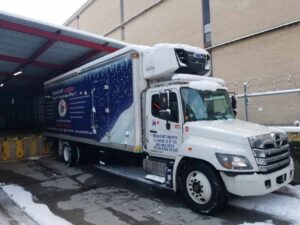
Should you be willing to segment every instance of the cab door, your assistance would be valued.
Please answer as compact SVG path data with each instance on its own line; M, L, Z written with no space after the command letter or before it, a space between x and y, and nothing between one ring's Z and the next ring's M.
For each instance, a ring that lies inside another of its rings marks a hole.
M182 124L181 107L179 107L179 94L176 89L172 90L168 89L159 89L161 90L151 91L151 90L147 93L146 108L147 106L146 121L146 151L152 156L162 157L167 158L174 159L178 155L179 149L182 143ZM160 93L165 93L168 92L169 100L169 108L167 109L171 114L167 117L163 116L161 112L160 97Z

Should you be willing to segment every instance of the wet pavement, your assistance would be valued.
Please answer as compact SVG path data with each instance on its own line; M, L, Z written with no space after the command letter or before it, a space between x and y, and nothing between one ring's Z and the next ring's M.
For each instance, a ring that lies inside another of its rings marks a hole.
M82 165L74 168L70 168L50 157L45 157L38 160L29 160L21 162L0 163L0 182L1 186L12 184L19 185L32 194L34 202L46 204L54 214L66 220L75 225L90 225L94 224L99 225L137 225L135 224L148 225L187 224L215 225L219 224L224 225L238 224L270 221L276 225L285 225L290 223L266 214L238 208L232 206L228 206L221 212L215 216L205 216L191 211L184 203L182 198L171 191L159 188L101 171L91 164ZM8 218L0 221L0 225L9 224L21 224L22 219L15 215L23 215L29 222L24 224L34 224L19 207L20 213L13 213L7 210L9 204L0 199L0 218L4 215ZM6 200L13 204L15 208L19 208L8 199L6 195Z

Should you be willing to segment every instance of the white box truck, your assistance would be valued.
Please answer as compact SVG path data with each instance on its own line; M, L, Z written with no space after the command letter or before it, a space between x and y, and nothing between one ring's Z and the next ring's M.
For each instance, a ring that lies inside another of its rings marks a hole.
M232 105L236 104L230 96L223 80L210 77L210 56L208 52L200 48L177 44L160 44L153 47L133 46L125 48L53 79L45 83L45 136L59 143L58 153L69 166L79 162L80 156L89 152L79 148L84 144L98 147L102 151L122 151L140 154L143 161L142 165L147 174L146 178L161 183L176 191L181 191L190 207L203 214L211 214L222 208L226 202L227 193L242 196L255 196L270 193L291 182L294 175L294 166L290 154L287 134L265 126L235 119Z

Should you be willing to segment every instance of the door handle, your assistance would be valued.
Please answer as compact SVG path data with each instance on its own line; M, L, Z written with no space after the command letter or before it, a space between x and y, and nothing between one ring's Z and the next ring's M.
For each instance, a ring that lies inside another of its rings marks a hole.
M150 133L157 133L157 131L155 130L150 130Z

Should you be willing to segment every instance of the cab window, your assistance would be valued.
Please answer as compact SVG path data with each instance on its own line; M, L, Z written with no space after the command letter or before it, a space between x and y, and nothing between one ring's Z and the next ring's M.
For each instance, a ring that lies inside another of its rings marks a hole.
M171 122L179 122L178 102L177 96L175 92L171 92L169 95L169 103L171 112L169 120ZM157 118L164 119L160 117L160 112L159 114L160 109L159 100L159 94L154 94L153 96L152 94L151 108L152 116L156 117Z

